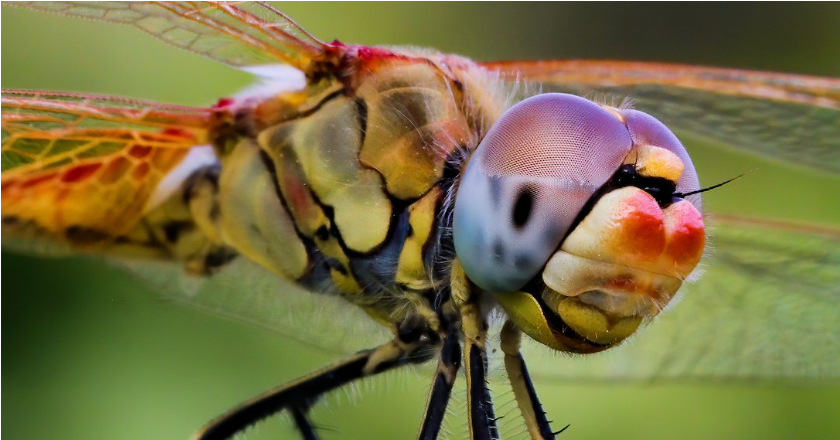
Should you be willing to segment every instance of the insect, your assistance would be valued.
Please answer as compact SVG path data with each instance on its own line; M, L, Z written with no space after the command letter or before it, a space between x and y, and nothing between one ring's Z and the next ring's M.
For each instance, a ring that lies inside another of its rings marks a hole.
M747 97L738 96L741 91L739 90L727 90L726 85L728 80L741 85L743 80L750 80L761 81L761 75L758 79L738 76L740 75L736 73L734 78L729 78L725 76L721 79L716 80L709 84L702 84L702 83L694 85L690 84L686 76L680 76L680 82L688 85L687 90L676 90L676 92L693 93L699 94L699 96L694 96L694 99L701 100L704 96L711 101L704 101L707 102L718 102L722 104L730 103L730 104L734 102L736 104L745 102L754 104L757 102L766 104L764 98L768 97L763 95L752 96L747 93ZM790 98L799 100L798 103L789 104L790 107L782 107L783 110L789 110L793 112L792 120L797 120L795 116L803 116L796 113L797 110L813 117L826 127L829 127L825 130L831 130L832 125L830 117L834 117L836 121L836 112L827 112L824 110L820 110L826 106L814 110L814 107L820 107L818 106L814 106L796 107L812 103L809 101L799 102L808 97L807 91L809 86L822 91L819 98L831 100L831 81L828 81L829 86L823 86L821 90L817 87L819 84L815 85L804 80L795 78L785 77L777 77L771 75L763 78L766 80L781 80L787 78L792 83L798 84L801 81L805 82L804 92L800 91L800 93L792 94ZM145 134L152 137L149 139L143 138L143 143L142 147L148 144L154 144L155 142L164 143L169 143L170 147L166 147L175 150L177 147L179 139L182 139L187 137L192 129L200 133L200 126L203 126L204 122L199 123L199 128L195 128L195 126L191 126L190 119L194 114L190 113L189 109L182 109L168 108L169 107L163 109L168 109L175 113L179 110L184 112L177 115L169 115L165 114L159 115L152 114L153 117L160 118L165 121L165 117L172 117L176 122L177 128L170 130L165 129L161 130L152 130L151 133L146 132L140 134ZM799 242L804 238L795 234L797 231L805 231L801 228L794 227L786 228L785 225L781 225L770 223L763 224L759 222L750 222L741 224L755 228L759 228L759 230L764 231L764 234L772 233L777 234L773 236L775 242L784 245L784 242L779 241L786 237L791 241ZM590 79L590 81L594 81L595 83L591 85L586 84L586 73L580 73L584 77L579 79L571 78L561 78L556 80L560 83L553 85L557 88L553 90L567 90L563 87L568 87L571 91L575 91L575 87L580 87L581 94L588 87L596 88L601 84L597 81L605 81L610 85L614 86L617 84L632 90L633 84L623 84L619 81L615 82L616 80L612 78ZM91 228L72 229L67 228L67 234L76 246L96 246L102 242L102 237L98 237L95 233L98 228L89 227ZM220 127L226 127L230 125L236 126L237 121L236 117L238 116L235 112L224 104L237 104L233 103L222 103L223 105L209 113L215 118L221 119L218 123ZM833 254L828 253L824 254L820 254L820 252L828 252L823 248L818 247L814 248L806 247L803 251L808 251L804 256L800 256L802 260L800 263L804 264L810 261L825 264L824 261L833 261L828 258ZM224 260L227 255L223 252L220 254L211 254L214 256L209 259L189 259L185 258L186 262L185 265L191 270L201 273L206 272L207 268L202 265L214 262L218 260ZM515 76L520 76L525 79L529 78L536 81L543 79L540 75L544 75L545 69L546 67L550 68L553 66L548 66L542 65L537 74L529 73L527 66L515 66L515 74L510 84L515 84L518 82ZM749 237L748 232L742 232L737 235L738 221L730 221L729 225L731 229L733 236L741 240L745 240L739 246L748 248L752 245L748 243L755 243L755 236L753 242L743 237ZM85 177L85 173L94 173L99 172L96 170L90 171L90 167L88 168L81 168L67 176L68 183L72 183L76 182L75 178L78 178L80 182L86 181L81 177ZM726 252L727 248L726 243L726 231L721 231L718 243L719 249L720 249L719 258L723 258L727 256ZM639 100L638 106L641 108L645 105L643 100L645 96L643 89L635 92L629 92L625 93L620 91L621 89L616 93L634 96ZM823 282L826 287L824 291L827 295L831 293L831 286L837 285L831 283L831 279L823 279L818 277L814 277L815 281ZM811 166L824 167L822 168L829 167L837 161L832 162L830 156ZM628 76L633 77L639 77L639 72L633 72L630 65L624 65L620 70L627 73ZM811 230L815 235L823 237L830 240L832 236L831 231ZM832 363L830 358L827 359L816 359L812 365L821 365L826 366L837 365ZM373 51L370 55L374 61L380 58L387 58L388 51L382 52ZM771 95L786 91L786 86L780 89L760 90L755 91L762 93L770 92ZM813 160L816 162L813 155L801 155L804 156L791 159L792 160ZM141 148L135 151L135 154L131 157L140 156L136 159L141 159L148 156L142 156L145 150ZM825 331L820 332L818 327L815 331L809 331L803 332L803 334L820 335L825 334ZM367 123L371 124L371 116L375 116L376 112L371 110L369 106L367 112L368 118ZM826 136L822 136L823 142L830 142L837 137L830 136L831 132ZM733 262L740 263L743 265L747 265L752 262L747 259L746 261L741 254L741 259ZM20 95L11 94L11 99L5 102L11 102L13 106L16 99L21 99ZM313 117L329 109L322 107L311 113ZM695 123L699 123L701 127L688 127L702 133L703 131L702 121L694 121ZM747 134L747 140L740 146L745 146L747 149L750 145L757 146L750 143L749 134ZM500 95L502 99L508 99L512 92L506 91ZM765 142L760 145L763 148L773 147L772 138L770 143ZM228 154L235 154L237 151L241 153L243 150L238 147L234 147ZM730 125L718 121L718 125L709 128L709 130L722 126L726 127ZM449 157L446 157L446 164L458 164L458 160L449 160ZM594 68L615 67L610 65L589 65ZM109 225L115 224L119 225L121 223L111 218L110 221L105 222ZM801 267L795 272L800 276L801 276L800 272L804 271L806 272L810 269ZM232 112L234 120L232 124L228 121L225 121L225 116L230 117ZM375 138L375 136L370 133L370 129L365 131L367 138ZM33 106L31 101L26 101L26 108L31 110ZM669 85L666 78L658 78L658 81L663 82L666 86ZM743 109L738 109L738 117L745 113L748 114L751 112L744 112ZM726 98L733 96L740 99L732 101L727 101ZM11 114L15 114L6 108L4 108L4 115ZM332 237L341 232L341 228L338 228L338 233L333 233L333 231L328 231ZM663 119L667 119L668 112L660 112ZM660 102L669 102L667 94L663 97L659 97L664 101ZM192 143L196 140L191 140L183 147L192 147ZM239 135L239 131L242 127L235 127L234 134ZM704 71L702 76L710 75L715 72L711 72ZM383 228L376 228L370 227L370 228L374 233L377 229L381 232ZM249 14L249 7L242 7L247 9L239 9ZM337 98L333 97L326 103L328 104L332 103ZM818 114L819 118L814 116L811 112L823 112ZM242 175L260 175L260 173L256 173L252 174L248 173L242 173ZM831 241L829 241L822 244L822 246L830 246ZM826 277L834 274L826 269ZM643 74L650 67L643 67L641 73ZM546 91L550 90L548 84L544 85L544 90ZM784 102L784 100L779 100L776 95L774 102ZM276 112L278 113L273 113L269 112L269 114L278 114L282 108L278 110L271 109ZM793 234L789 236L785 235L789 232L784 232L785 229L790 229L789 233ZM5 204L3 209L4 215L8 212ZM9 220L10 227L15 227L14 222ZM821 267L826 268L831 267L817 264L817 268ZM202 192L197 190L198 194L196 200L201 196ZM486 129L489 129L494 124L488 123ZM445 134L450 134L455 130L447 130ZM401 183L405 182L405 179L397 179L397 181ZM223 266L221 269L213 267L210 268L213 270L223 270ZM657 114L656 109L651 109L651 113ZM831 322L829 315L824 322ZM398 163L395 165L406 166L411 164L402 164ZM582 69L588 65L582 65L577 67ZM82 197L82 201L91 199L86 197ZM237 215L248 211L246 210L242 210L242 212L237 212ZM333 214L333 219L338 218L336 213ZM330 184L336 185L335 178ZM389 164L386 163L378 165L382 167ZM384 174L386 172L384 171L377 169L380 173ZM483 139L486 136L477 136L475 137ZM410 177L423 177L418 174ZM217 132L223 132L224 130L218 128ZM323 175L323 174L316 174L313 178ZM671 97L676 101L680 102L678 98ZM5 193L4 195L4 201L8 200ZM23 99L30 99L31 97L24 96ZM154 123L160 123L160 120L156 119ZM822 261L816 257L822 255ZM582 84L577 84L577 80L583 82ZM654 90L653 95L655 96L658 91ZM727 72L716 72L722 75ZM113 105L119 105L119 102L114 102ZM357 111L356 114L362 114L362 111ZM248 64L256 64L256 63L248 61ZM344 96L340 94L336 97L340 98ZM329 206L333 206L332 202L326 205ZM216 13L210 8L210 13ZM551 83L550 78L548 78L547 83ZM679 115L674 116L674 118L679 119ZM822 145L818 142L812 145ZM633 164L639 163L634 159ZM693 85L697 87L697 89L692 89ZM4 181L4 188L6 188L6 181ZM37 187L37 183L30 187ZM135 252L135 250L131 248L130 252ZM739 254L734 254L735 258L739 256ZM506 108L507 102L502 106ZM814 102L820 102L819 100L815 99ZM67 105L72 107L72 102ZM154 199L150 194L149 199ZM714 93L712 93L709 89L713 89ZM725 112L721 116L726 117ZM307 180L309 180L311 176L307 176ZM351 206L359 206L358 204L354 204ZM283 17L277 16L278 20ZM224 163L222 169L223 171L225 168ZM762 135L766 135L768 133L761 133ZM251 257L251 259L258 259L255 257ZM728 95L729 92L735 95ZM797 145L804 145L804 143L802 144L797 143ZM226 185L219 185L223 188ZM394 193L388 193L391 194L396 194L396 189ZM238 53L243 53L246 51L241 51ZM500 88L505 86L500 84ZM703 93L711 94L709 95L704 95ZM750 101L750 99L754 99L756 101ZM831 111L831 106L827 108ZM203 156L198 156L199 160ZM138 166L142 167L142 162ZM8 175L4 171L4 176ZM10 229L14 233L15 229ZM181 248L176 250L179 251L184 248ZM480 362L476 364L480 367ZM764 240L768 239L765 235ZM712 354L711 359L715 358ZM799 136L803 136L803 134L798 134ZM473 142L474 144L478 144L478 142ZM409 224L411 219L409 215ZM9 235L5 232L7 238ZM287 61L284 57L282 60ZM721 105L722 108L727 106ZM142 122L140 121L131 121L134 122ZM831 312L830 309L826 314ZM193 12L193 16L197 15ZM655 68L654 72L658 72ZM675 86L672 82L671 86ZM825 123L827 119L829 123ZM223 142L215 142L221 144ZM458 148L462 148L459 144ZM469 150L469 146L465 149ZM442 170L446 170L445 166ZM457 169L457 171L461 171L461 169ZM257 185L253 185L253 187L257 187ZM391 229L384 228L389 231ZM188 230L186 234L190 234ZM710 278L713 274L709 274ZM724 347L729 349L732 347ZM199 118L198 119L203 121L203 119ZM527 201L522 203L527 204ZM534 203L535 207L538 204ZM122 244L127 244L124 241ZM526 198L522 200L527 200L527 196ZM830 251L831 247L827 249ZM667 332L667 330L663 330L662 331ZM237 10L236 8L231 10ZM468 144L470 142L464 142ZM473 145L474 148L477 145ZM142 174L139 171L138 174ZM189 258L191 255L187 255ZM826 350L830 352L832 350Z

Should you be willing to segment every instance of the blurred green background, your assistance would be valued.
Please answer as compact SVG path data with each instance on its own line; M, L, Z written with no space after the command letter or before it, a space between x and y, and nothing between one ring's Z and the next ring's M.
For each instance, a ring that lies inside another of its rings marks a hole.
M184 439L210 418L245 398L334 360L334 356L254 327L232 322L171 305L156 298L124 274L92 260L42 259L2 254L3 401L6 405L4 432L12 439ZM278 6L319 38L356 43L427 46L480 59L595 58L664 61L840 76L840 7L836 4L662 5L634 4L369 4L287 3ZM563 438L837 438L840 434L840 391L836 388L801 388L748 384L559 384L538 381L537 386L556 428L571 423ZM2 86L108 93L193 105L206 105L249 84L248 75L165 45L131 28L2 8ZM711 146L687 142L704 183L714 183L758 166L757 172L705 197L710 210L782 217L834 225L839 224L838 180L726 153ZM425 375L408 372L367 382L362 393L343 393L314 412L329 438L412 438L420 421L428 384ZM249 433L248 438L294 438L288 423L278 418ZM497 397L497 404L510 403L510 395Z

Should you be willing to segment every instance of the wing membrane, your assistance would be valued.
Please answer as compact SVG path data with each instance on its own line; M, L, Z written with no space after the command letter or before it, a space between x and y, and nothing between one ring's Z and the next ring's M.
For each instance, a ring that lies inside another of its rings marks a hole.
M704 264L704 276L684 288L682 301L661 315L637 337L623 345L600 354L572 357L559 354L526 338L523 349L537 380L611 381L732 380L751 382L840 382L840 333L835 328L840 316L840 230L733 217L719 217L713 232L713 253ZM159 293L173 301L228 318L257 325L338 355L386 341L388 332L355 307L337 297L308 292L279 279L253 263L241 257L211 277L188 279L178 265L134 260L121 262Z
M92 95L19 91L4 91L2 97L2 211L4 226L30 224L54 234L83 231L114 236L128 232L142 213L146 202L160 180L181 161L191 147L205 142L212 112L207 109L162 105L156 103Z
M200 277L186 275L182 266L163 261L132 259L109 259L120 267L129 271L156 294L170 301L232 320L259 326L276 332L286 337L334 354L346 354L383 343L391 337L387 329L377 323L356 306L337 296L308 291L281 278L246 258L240 256L213 275Z
M757 381L770 380L840 382L840 334L836 327L840 315L840 230L730 217L721 217L713 231L712 252L700 280L685 287L683 300L656 320L635 339L624 345L601 354L574 359L557 357L543 362L539 376L559 379L628 380L708 379Z
M268 4L260 2L235 3L227 2L13 2L8 5L30 9L110 22L132 25L174 46L200 54L225 64L243 66L283 62L307 72L312 61L322 56L327 46L309 34L288 17Z
M601 61L537 61L489 63L484 66L513 81L523 81L538 84L543 92L556 91L573 93L598 99L606 97L630 98L635 108L648 112L676 131L689 132L712 139L727 146L828 173L840 174L840 83L838 79L667 64Z

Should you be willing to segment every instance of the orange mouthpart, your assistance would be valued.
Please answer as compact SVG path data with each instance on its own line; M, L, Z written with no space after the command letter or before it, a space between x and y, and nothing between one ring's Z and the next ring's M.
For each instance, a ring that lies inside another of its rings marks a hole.
M577 256L598 261L617 264L683 279L690 273L700 260L705 244L705 228L701 214L694 205L685 200L678 201L662 209L652 196L639 188L625 187L611 192L602 197L590 213L564 242L561 250Z

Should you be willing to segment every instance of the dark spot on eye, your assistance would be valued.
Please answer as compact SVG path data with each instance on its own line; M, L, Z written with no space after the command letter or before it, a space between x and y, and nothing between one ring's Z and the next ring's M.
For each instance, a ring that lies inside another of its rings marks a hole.
M500 180L496 178L489 178L489 188L491 197L491 201L492 205L497 206L499 205L501 198L502 189Z
M529 255L522 253L515 256L514 260L514 264L516 268L521 269L527 268L531 266L531 259Z
M553 243L561 238L564 232L561 228L553 224L546 227L543 233L543 238L546 242Z
M515 202L512 215L512 219L515 227L520 228L526 224L530 217L533 208L534 198L533 194L530 188L524 186L520 191Z
M501 240L497 239L494 243L492 248L493 258L497 260L504 260L504 246Z

